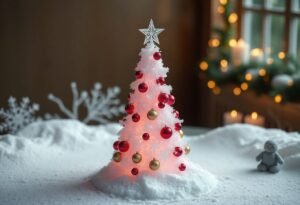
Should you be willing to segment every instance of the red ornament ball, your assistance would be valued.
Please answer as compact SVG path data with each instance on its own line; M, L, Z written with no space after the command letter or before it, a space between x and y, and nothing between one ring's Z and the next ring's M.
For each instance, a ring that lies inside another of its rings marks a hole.
M128 114L132 114L134 111L134 105L133 104L129 104L125 106L125 110L127 113Z
M160 133L162 137L162 138L167 139L169 139L172 135L172 129L169 127L166 126L162 128Z
M137 175L139 172L138 168L133 168L131 171L132 176L133 175Z
M138 122L140 119L140 115L137 113L136 113L132 115L132 118L133 122Z
M179 168L180 171L185 171L186 167L187 166L183 163L181 163L178 168Z
M144 93L145 92L149 89L148 88L147 84L143 82L144 83L139 84L138 88L140 92Z
M159 102L158 105L158 107L162 109L163 108L165 107L165 104L161 102Z
M121 141L120 143L119 141L118 147L120 152L127 152L129 149L129 143L126 141Z
M173 113L175 114L175 118L179 118L179 112L176 110L174 110Z
M113 144L113 148L116 150L120 149L119 148L119 141L115 141Z
M165 78L161 77L159 77L156 81L157 84L164 85L165 83Z
M153 54L153 58L156 60L160 60L161 58L161 53L160 52L156 52Z
M149 133L144 133L142 136L143 140L149 140L150 136Z
M168 94L168 102L166 102L170 105L173 105L175 102L175 97L174 96L170 94L169 96Z
M167 103L168 101L168 94L164 93L160 93L158 97L158 101L162 103Z
M127 98L129 101L131 97L130 94L128 94Z
M174 156L178 157L182 155L183 151L180 147L175 147L173 154Z
M177 131L181 130L182 126L181 123L175 123L175 130Z
M135 73L136 79L141 79L143 77L143 73L140 71L136 71Z

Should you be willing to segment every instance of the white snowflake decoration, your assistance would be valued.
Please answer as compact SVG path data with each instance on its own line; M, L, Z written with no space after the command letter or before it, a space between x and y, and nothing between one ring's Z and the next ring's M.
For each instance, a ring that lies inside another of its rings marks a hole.
M30 105L30 99L27 97L22 98L22 100L19 104L16 102L16 98L12 97L11 96L8 100L8 110L4 110L3 108L0 108L0 116L4 121L4 122L0 124L0 133L7 132L12 133L12 134L17 132L22 128L27 125L37 120L37 118L35 118L35 112L39 110L39 105L34 103L33 105Z
M165 30L163 29L155 28L154 25L153 21L151 18L148 28L144 29L139 29L140 33L141 31L145 36L144 44L153 45L154 45L154 42L158 44L159 44L159 42L158 35L163 31Z
M64 104L62 100L52 94L48 94L48 99L54 102L58 105L60 109L68 118L72 119L76 119L81 121L86 124L92 121L99 123L108 123L110 119L124 112L124 106L120 105L120 101L116 97L120 92L119 87L108 88L106 95L101 91L102 85L98 82L94 84L94 88L90 92L90 96L87 91L78 92L76 82L72 82L71 87L73 98L72 109L68 109ZM79 115L79 111L81 104L86 108L87 114L85 118L81 120Z

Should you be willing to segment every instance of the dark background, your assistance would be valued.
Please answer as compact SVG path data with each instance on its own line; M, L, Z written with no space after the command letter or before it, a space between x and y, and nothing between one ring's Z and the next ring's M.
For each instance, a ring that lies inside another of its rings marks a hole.
M97 80L106 87L117 85L121 87L121 101L126 104L126 97L129 91L129 85L134 79L134 69L139 60L138 54L143 46L144 36L138 29L147 27L150 19L153 19L156 27L166 29L159 37L164 64L171 69L166 81L174 87L173 92L177 100L175 106L180 111L181 115L185 120L185 124L198 125L197 118L197 59L205 54L209 31L209 1L185 0L83 0L0 0L0 107L7 107L7 100L10 95L18 97L27 96L41 105L41 112L57 112L56 104L47 100L47 94L51 92L63 99L67 104L71 104L72 97L69 85L71 81L77 81L80 89L90 89Z

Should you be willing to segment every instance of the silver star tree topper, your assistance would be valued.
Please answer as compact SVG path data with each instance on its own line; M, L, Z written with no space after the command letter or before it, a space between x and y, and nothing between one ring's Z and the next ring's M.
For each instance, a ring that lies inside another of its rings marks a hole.
M155 28L154 25L153 21L151 18L148 28L144 29L139 29L139 31L143 33L146 37L145 36L144 44L148 44L153 45L155 41L158 45L159 43L158 35L163 31L165 30L163 29Z

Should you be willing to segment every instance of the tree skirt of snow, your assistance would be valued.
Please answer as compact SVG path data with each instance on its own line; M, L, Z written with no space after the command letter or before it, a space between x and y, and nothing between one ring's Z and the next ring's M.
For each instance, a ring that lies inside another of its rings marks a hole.
M109 174L115 171L113 166L107 166L102 169L92 180L96 187L102 191L108 194L113 194L119 197L125 198L142 199L149 199L153 200L158 199L180 199L195 198L201 196L201 193L209 192L215 187L217 183L217 179L210 173L203 169L198 165L190 163L188 165L189 168L183 173L177 174L169 174L157 173L156 175L152 175L140 173L136 176L130 178L126 177L120 177L113 180L109 180Z
M265 205L272 204L298 204L300 199L300 135L296 133L289 133L275 129L266 129L248 125L233 125L219 128L202 135L186 136L186 141L191 145L191 152L187 157L196 164L194 169L199 171L186 172L184 177L172 176L161 176L156 179L149 177L138 178L139 183L124 189L128 183L119 182L120 186L109 184L101 192L90 182L91 178L110 162L113 151L112 144L117 138L121 126L114 124L110 124L103 126L87 126L75 120L54 120L44 122L36 122L24 128L16 135L10 135L0 136L0 205L52 205L56 204L73 205L116 204L120 205L135 204L188 204L194 205L203 204L207 205L218 204L222 205L261 204ZM285 163L278 174L261 173L256 171L257 163L254 158L262 151L264 142L270 139L278 143L279 153L284 157ZM208 173L212 173L218 180L217 186L209 192L215 182L214 178ZM106 184L107 180L103 179L100 186ZM197 165L201 166L200 171Z

